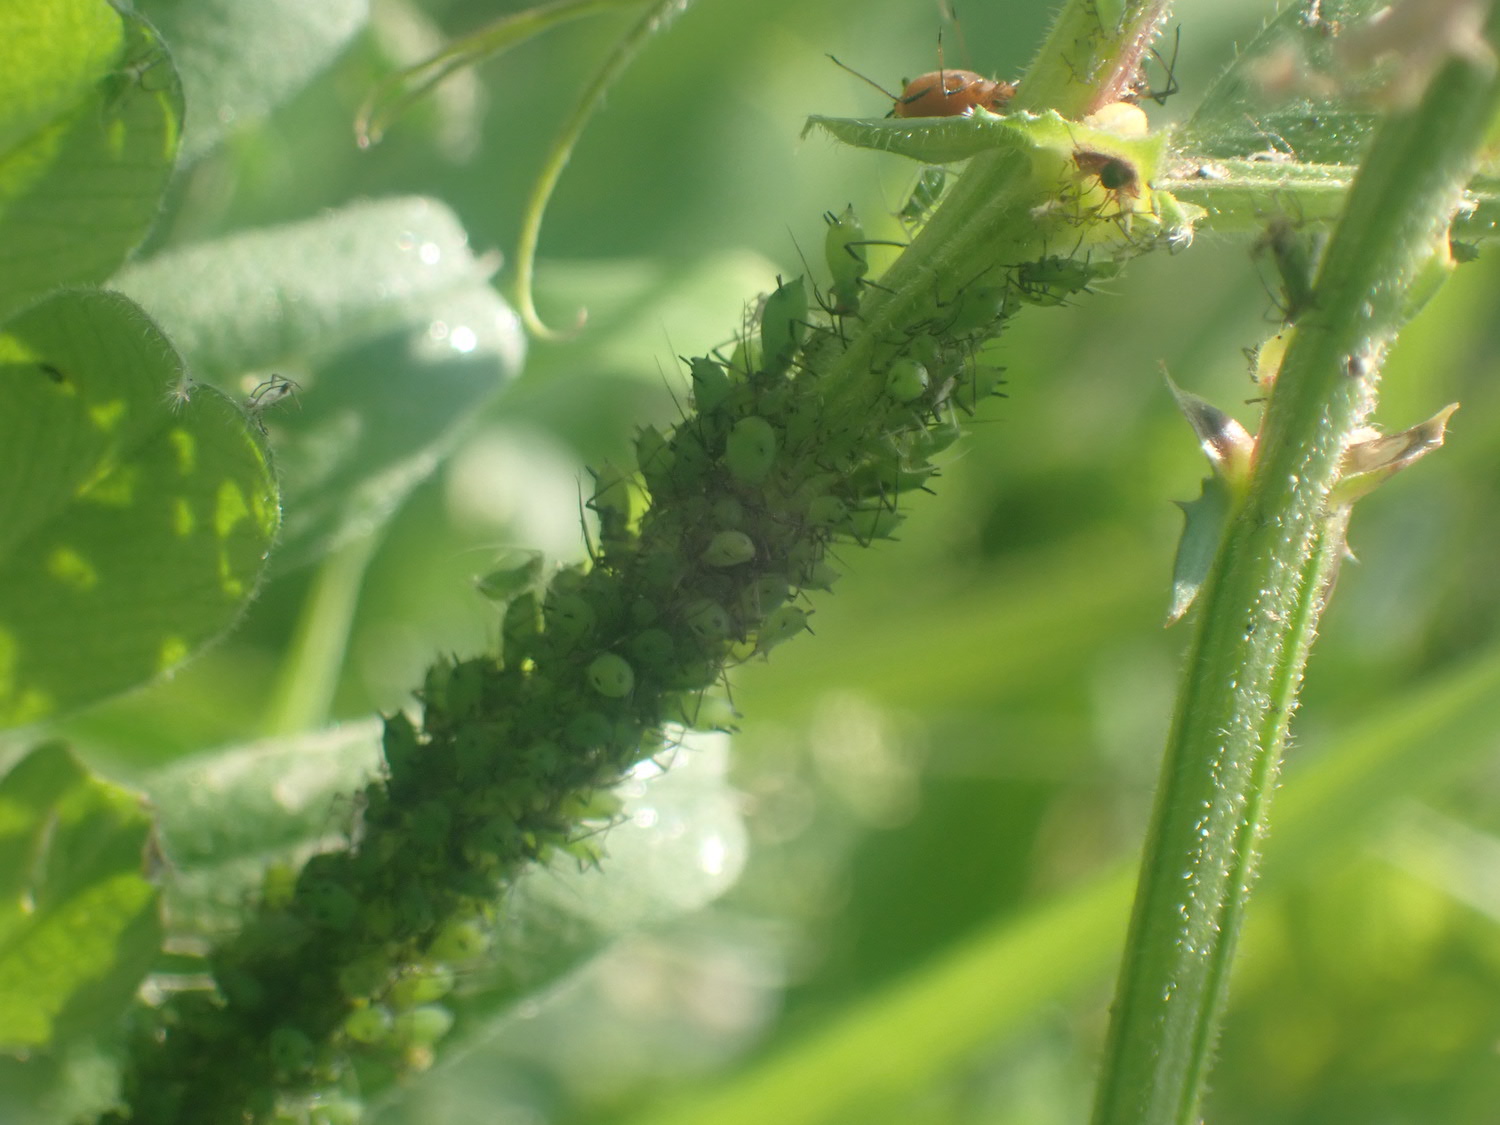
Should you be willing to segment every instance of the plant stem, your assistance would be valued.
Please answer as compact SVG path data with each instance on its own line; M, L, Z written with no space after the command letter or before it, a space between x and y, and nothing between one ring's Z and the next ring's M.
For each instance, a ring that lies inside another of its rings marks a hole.
M269 736L294 734L326 724L346 652L361 585L381 536L367 533L352 539L332 551L320 564L315 575L287 658L283 663L265 713L264 733Z
M1309 646L1340 554L1347 509L1328 508L1344 452L1374 405L1380 360L1409 314L1422 271L1446 253L1446 229L1500 99L1495 70L1454 59L1439 72L1416 110L1395 115L1383 126L1357 179L1317 280L1314 305L1299 322L1268 407L1249 491L1226 534L1202 598L1202 620L1190 654L1164 764L1114 1009L1094 1117L1095 1125L1189 1125L1196 1121L1227 992L1228 975Z

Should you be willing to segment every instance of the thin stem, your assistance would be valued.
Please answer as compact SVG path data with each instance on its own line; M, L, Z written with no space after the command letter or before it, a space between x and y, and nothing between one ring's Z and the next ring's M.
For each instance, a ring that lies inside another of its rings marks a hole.
M1436 77L1417 110L1392 117L1379 133L1327 252L1311 308L1299 324L1270 401L1249 493L1226 535L1203 595L1201 623L1189 659L1164 765L1115 1004L1095 1113L1094 1125L1188 1125L1196 1121L1226 996L1228 975L1304 666L1334 566L1342 552L1345 511L1328 508L1345 450L1374 405L1380 359L1411 311L1408 296L1435 255L1444 255L1448 223L1500 98L1495 69L1453 60Z
M548 203L582 133L601 103L609 87L623 72L648 40L688 7L692 0L658 0L626 34L594 77L551 144L525 204L516 253L516 299L518 310L529 331L543 339L555 339L562 335L551 329L541 320L534 303L534 269L542 222ZM580 309L574 329L581 327L586 314Z
M283 662L274 691L266 710L265 731L266 735L286 735L317 728L326 723L347 649L350 630L366 570L381 537L369 533L350 540L331 552L318 567L287 659Z

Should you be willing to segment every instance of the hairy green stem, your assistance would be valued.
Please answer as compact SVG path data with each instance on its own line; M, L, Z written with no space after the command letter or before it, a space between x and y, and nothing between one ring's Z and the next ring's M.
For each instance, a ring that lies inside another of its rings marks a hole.
M1189 1125L1197 1119L1226 996L1229 972L1305 661L1334 567L1342 550L1345 509L1330 510L1329 496L1340 478L1340 460L1373 406L1381 358L1411 311L1410 298L1435 255L1446 255L1446 229L1500 99L1495 69L1454 60L1439 73L1416 110L1394 116L1383 126L1354 187L1319 274L1313 305L1299 323L1269 404L1249 492L1226 534L1207 585L1164 764L1111 1023L1094 1125Z

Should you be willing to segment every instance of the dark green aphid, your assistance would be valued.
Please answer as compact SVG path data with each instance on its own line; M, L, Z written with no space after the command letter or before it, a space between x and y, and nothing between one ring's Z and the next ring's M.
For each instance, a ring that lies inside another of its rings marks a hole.
M385 719L382 740L383 753L391 776L399 781L411 779L420 748L415 727L404 713L398 712Z
M481 658L459 662L452 666L447 682L444 704L449 718L461 723L478 715L482 702L484 678L489 662Z
M761 367L768 374L782 374L789 368L806 332L809 303L804 279L799 277L787 282L781 282L775 291L766 298L762 311L761 324Z
M507 552L497 559L493 568L476 582L476 588L487 599L497 602L505 602L535 584L541 575L544 564L544 556L539 552L519 549Z
M287 1026L279 1026L272 1031L269 1042L270 1055L274 1066L281 1074L295 1074L308 1068L314 1060L314 1046L310 1038L298 1028Z
M309 880L305 878L299 881L297 900L303 916L316 927L340 932L348 930L352 925L359 911L359 902L350 891L338 882L328 879Z
M567 725L565 731L565 739L570 745L580 749L589 749L605 745L609 742L614 732L613 726L605 715L594 711L584 711L574 715Z
M857 312L861 293L861 285L869 268L865 250L865 234L855 215L851 204L838 216L829 211L824 217L828 225L825 237L825 257L831 280L832 313L839 315Z
M946 170L940 166L926 166L919 172L917 181L906 203L898 213L898 217L904 222L911 224L922 222L940 199L946 183Z
M631 639L628 645L629 653L639 667L649 672L668 668L675 660L677 655L674 641L668 632L659 628L651 628L643 631Z
M750 415L736 423L726 442L725 462L731 474L742 483L750 485L760 484L766 479L775 463L777 446L776 433L769 421L757 415Z
M653 494L659 495L670 480L675 456L666 439L655 427L648 426L643 428L637 436L635 446L637 466L642 478Z
M508 664L513 666L530 656L535 640L540 632L540 604L535 592L527 591L510 602L505 611L502 627L502 652Z
M735 529L740 527L744 522L745 517L744 506L735 496L725 496L714 501L710 510L710 517L715 527L726 529Z

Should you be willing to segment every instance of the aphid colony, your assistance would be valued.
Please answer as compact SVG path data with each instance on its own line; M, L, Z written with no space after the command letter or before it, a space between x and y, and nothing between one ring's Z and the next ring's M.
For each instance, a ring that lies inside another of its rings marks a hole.
M385 775L362 791L358 826L348 849L314 857L296 876L268 876L261 916L213 954L220 996L173 996L167 1042L144 1051L129 1098L139 1122L225 1122L269 1088L302 1090L278 1104L279 1120L303 1120L311 1108L343 1097L356 1052L363 1067L420 1068L453 1018L439 1003L463 964L483 951L490 913L514 874L530 861L564 852L589 863L597 843L577 826L607 824L618 808L607 791L639 761L661 751L668 723L722 728L734 715L706 693L732 664L766 652L809 628L805 591L828 590L837 578L833 548L890 538L902 521L901 497L935 476L933 457L959 437L959 421L1002 381L981 350L1023 303L1059 304L1114 267L1054 256L951 282L934 282L927 305L875 330L872 308L888 295L868 279L867 242L851 208L826 218L827 289L785 280L759 305L751 329L725 351L688 360L694 410L667 434L649 426L637 436L633 472L600 474L589 502L600 524L591 564L545 576L539 557L526 556L498 568L482 585L499 610L499 653L434 665L423 686L420 724L399 713L384 724ZM237 1060L231 1072L198 1070L191 1061L223 1052Z

